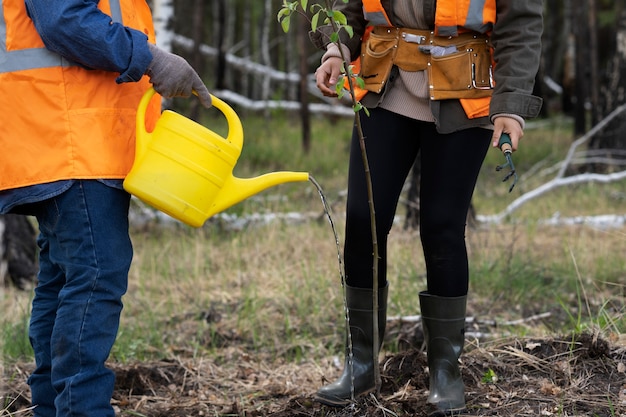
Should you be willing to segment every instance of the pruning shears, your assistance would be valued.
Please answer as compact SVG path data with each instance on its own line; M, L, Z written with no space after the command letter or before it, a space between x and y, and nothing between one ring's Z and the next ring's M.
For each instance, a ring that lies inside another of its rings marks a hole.
M510 170L503 179L502 181L505 182L513 176L513 182L509 188L509 192L511 192L517 182L518 178L512 159L512 142L510 137L507 133L502 133L498 142L498 146L503 153L506 159L506 163L501 165L496 166L496 171L500 171L507 167L510 167Z

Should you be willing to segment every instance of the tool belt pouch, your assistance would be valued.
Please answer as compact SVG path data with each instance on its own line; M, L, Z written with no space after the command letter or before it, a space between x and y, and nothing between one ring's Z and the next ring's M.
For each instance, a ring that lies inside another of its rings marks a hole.
M390 74L394 61L395 55L397 51L397 38L394 36L384 36L374 33L370 33L368 40L361 45L361 67L359 76L364 80L364 88L369 91L377 93L381 92Z
M467 99L487 97L491 95L494 85L492 73L493 68L491 50L491 46L487 37L483 36L479 37L472 35L462 35L456 38L440 40L435 39L433 46L450 47L453 43L457 51L439 56L434 53L435 49L431 47L430 64L428 70L431 100L458 99ZM469 38L469 40L463 40L462 37Z

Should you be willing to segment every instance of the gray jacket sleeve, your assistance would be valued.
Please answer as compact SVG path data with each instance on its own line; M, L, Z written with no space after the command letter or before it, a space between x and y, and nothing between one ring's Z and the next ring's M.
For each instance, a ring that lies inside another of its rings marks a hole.
M516 114L525 118L538 116L543 99L532 95L535 78L539 66L541 55L541 39L543 28L542 13L543 9L542 0L503 0L497 2L497 15L491 38L494 48L494 59L496 64L494 72L495 86L490 109L491 115L502 113Z

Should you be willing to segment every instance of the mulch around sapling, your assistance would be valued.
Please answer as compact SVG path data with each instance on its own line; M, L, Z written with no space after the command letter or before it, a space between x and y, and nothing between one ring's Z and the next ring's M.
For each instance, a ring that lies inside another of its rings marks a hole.
M427 405L428 377L425 352L418 348L408 348L398 353L381 356L380 366L382 382L380 393L360 398L346 408L332 408L313 402L313 393L324 383L337 377L341 371L340 358L316 363L304 361L300 363L268 361L236 347L229 347L216 359L184 358L128 364L110 363L117 377L113 402L118 416L177 417L198 416L292 417L335 416L428 416L432 409ZM504 340L485 344L469 342L461 359L463 376L466 384L467 412L459 415L484 416L626 416L626 348L617 340L612 342L591 334L556 338L536 338ZM5 411L0 411L0 416L30 416L28 387L25 381L32 368L32 364L14 364L4 368L2 392Z

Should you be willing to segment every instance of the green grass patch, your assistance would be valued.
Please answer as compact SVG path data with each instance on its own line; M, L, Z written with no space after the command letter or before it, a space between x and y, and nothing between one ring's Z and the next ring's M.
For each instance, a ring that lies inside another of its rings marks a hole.
M245 224L233 231L218 219L210 219L203 228L195 229L180 225L148 225L132 230L135 253L119 334L111 359L122 362L179 356L211 356L217 363L228 360L233 350L241 349L292 361L332 356L341 350L345 323L337 247L316 189L309 183L290 183L270 188L228 209L228 214L306 213L309 219ZM550 312L550 319L506 328L507 333L521 335L570 332L593 328L616 335L625 330L623 295L626 282L626 232L623 228L601 229L582 225L549 227L539 221L556 215L577 216L623 212L624 183L601 185L580 185L556 190L528 203L501 225L482 225L467 230L471 277L469 314L504 321ZM330 203L342 246L347 163L352 121L348 119L313 118L311 150L303 151L300 126L294 116L271 111L268 117L242 116L245 138L243 151L235 169L235 176L247 178L278 170L307 171L321 184ZM521 180L511 194L494 167L504 161L500 152L490 149L473 200L478 215L496 215L521 195L551 178L550 171L566 154L572 139L567 121L559 120L527 131L520 150L513 155ZM390 282L389 316L419 314L418 292L425 289L426 278L418 231L405 230L398 223L389 236L388 278ZM2 351L4 361L32 356L26 335L31 293L7 289L1 300L4 313L0 325L4 345ZM202 115L204 124L226 136L227 127L218 115ZM397 213L401 218L405 208L400 203Z

